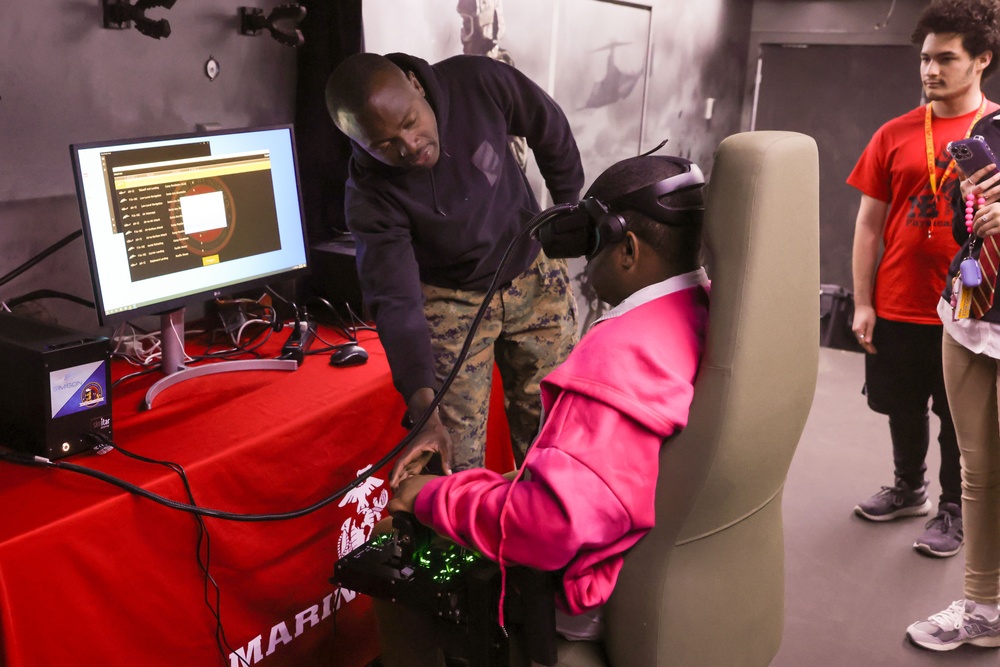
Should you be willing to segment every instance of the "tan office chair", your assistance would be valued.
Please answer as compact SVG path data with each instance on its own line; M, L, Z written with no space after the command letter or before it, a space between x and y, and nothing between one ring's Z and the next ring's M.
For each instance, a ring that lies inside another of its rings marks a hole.
M688 428L667 441L661 453L656 503L656 527L629 553L606 612L607 634L603 646L586 642L560 642L560 666L666 667L767 666L779 648L783 629L784 563L781 503L784 480L812 403L817 372L819 343L818 162L816 143L808 136L786 132L754 132L730 136L719 147L707 192L705 239L710 252L711 304L707 349L697 380Z

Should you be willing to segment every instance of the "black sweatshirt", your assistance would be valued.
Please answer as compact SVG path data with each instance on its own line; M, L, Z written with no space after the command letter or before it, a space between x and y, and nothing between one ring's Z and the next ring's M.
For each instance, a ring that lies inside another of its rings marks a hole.
M358 268L365 301L372 312L391 367L394 384L407 401L419 387L437 388L428 325L423 313L422 282L439 287L486 291L511 241L540 208L508 145L508 135L525 136L555 203L576 203L585 179L579 153L565 114L542 89L514 68L483 56L455 56L432 66L418 58L398 53L386 56L403 69L415 73L435 114L440 138L440 157L432 169L402 169L381 163L354 143L345 198L346 222L356 241ZM519 244L501 280L507 284L531 265L539 250L538 242L527 240Z

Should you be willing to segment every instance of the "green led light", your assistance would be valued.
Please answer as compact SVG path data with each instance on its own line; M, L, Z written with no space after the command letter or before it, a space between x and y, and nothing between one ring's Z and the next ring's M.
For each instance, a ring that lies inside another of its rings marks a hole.
M428 546L413 555L414 567L427 571L434 582L443 583L451 580L468 570L481 558L478 553L455 544L443 545L437 544L432 546Z

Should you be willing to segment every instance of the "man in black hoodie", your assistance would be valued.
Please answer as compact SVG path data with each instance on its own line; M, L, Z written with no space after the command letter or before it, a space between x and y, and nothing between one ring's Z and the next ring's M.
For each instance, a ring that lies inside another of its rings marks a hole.
M356 241L358 267L365 300L372 312L391 368L394 384L407 402L410 417L416 421L425 411L457 357L470 324L513 238L540 209L524 175L508 147L509 135L525 136L555 203L576 203L584 178L579 152L564 113L543 90L511 66L482 56L457 56L433 65L406 54L358 54L345 60L332 74L326 89L327 105L336 126L353 141L345 208L347 223ZM516 245L467 360L444 400L391 472L391 485L421 470L434 452L440 453L445 472L482 466L487 412L494 359L502 375L515 458L519 462L537 430L540 414L539 381L563 360L577 339L576 310L565 263L545 257L536 241L524 239Z

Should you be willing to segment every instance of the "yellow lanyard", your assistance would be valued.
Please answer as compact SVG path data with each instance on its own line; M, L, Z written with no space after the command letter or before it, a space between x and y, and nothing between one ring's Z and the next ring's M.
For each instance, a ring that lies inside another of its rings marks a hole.
M936 163L932 127L932 110L930 102L926 105L925 120L925 140L930 184L932 192L936 199L938 192L936 173ZM981 104L966 133L965 138L969 137L973 128L985 113L987 102L984 94ZM941 178L942 185L948 180L955 167L955 162L953 158L947 166Z

